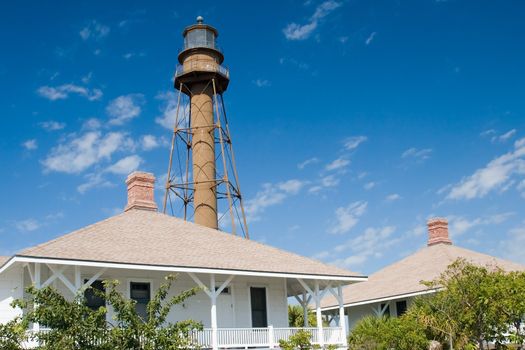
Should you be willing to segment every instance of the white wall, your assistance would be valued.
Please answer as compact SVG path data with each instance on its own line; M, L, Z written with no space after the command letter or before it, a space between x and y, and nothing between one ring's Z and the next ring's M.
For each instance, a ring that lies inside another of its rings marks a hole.
M288 327L287 302L284 282L283 278L269 278L237 276L231 281L229 294L221 294L217 300L217 306L218 326L226 328L232 327L247 328L251 327L250 287L265 287L267 295L268 324L277 327ZM25 274L20 266L11 271L7 271L0 275L0 321L12 319L19 312L12 309L9 304L12 300L23 296L23 288L31 283L26 270ZM186 300L183 304L174 306L168 317L169 322L191 319L202 322L205 327L210 327L210 299L203 291L199 291L196 295ZM113 269L108 269L100 279L121 281L118 290L125 295L129 296L129 282L150 282L152 296L163 282L167 273L152 271ZM170 297L197 286L195 282L186 274L181 273L172 286L169 296ZM68 288L57 278L51 285L62 293L62 295L71 300L75 297ZM98 269L86 268L81 269L82 282L97 273ZM44 283L52 274L46 266L41 267L41 282ZM62 273L74 285L74 273L73 267L69 267ZM216 275L216 285L220 286L229 276ZM197 275L204 284L209 285L210 281L209 275ZM112 321L113 310L108 311L108 321Z
M348 317L348 324L349 330L353 329L358 321L364 317L371 315L375 316L376 315L373 310L378 308L381 304L390 303L390 316L397 316L396 302L398 301L407 300L407 308L412 301L412 298L406 298L404 299L393 300L389 302L382 302L369 304L350 307L345 309L345 312Z
M23 276L21 267L12 267L0 275L0 323L6 323L21 314L21 310L12 308L10 305L12 301L23 297Z

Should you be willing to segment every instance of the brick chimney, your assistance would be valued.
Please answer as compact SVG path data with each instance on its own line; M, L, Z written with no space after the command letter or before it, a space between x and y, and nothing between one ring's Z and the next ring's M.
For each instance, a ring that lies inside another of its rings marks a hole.
M443 243L444 244L453 244L449 237L448 226L448 220L444 218L433 218L427 221L428 233L428 241L427 245L430 246Z
M153 174L144 172L135 171L128 176L126 180L128 197L128 202L125 211L128 211L134 209L157 211L157 205L154 198L154 188L155 178Z

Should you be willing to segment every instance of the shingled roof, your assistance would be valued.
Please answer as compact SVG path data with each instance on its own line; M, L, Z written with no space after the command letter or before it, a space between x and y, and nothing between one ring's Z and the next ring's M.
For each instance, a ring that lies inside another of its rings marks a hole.
M429 245L415 253L369 276L368 281L347 286L344 289L344 304L348 306L372 303L379 300L387 300L412 294L422 293L430 290L420 282L423 281L431 281L438 277L452 263L460 257L476 265L496 267L509 271L525 270L525 266L512 262L452 245L448 235L448 229L443 230L443 224L438 232L431 231L437 220L431 220L429 224ZM330 296L323 299L322 308L327 309L338 307L338 304L334 297ZM443 219L439 219L442 225Z
M23 251L15 256L133 264L176 267L203 268L245 271L329 276L338 277L363 277L360 274L325 264L319 261L281 250L267 245L202 226L150 210L133 209L123 213Z

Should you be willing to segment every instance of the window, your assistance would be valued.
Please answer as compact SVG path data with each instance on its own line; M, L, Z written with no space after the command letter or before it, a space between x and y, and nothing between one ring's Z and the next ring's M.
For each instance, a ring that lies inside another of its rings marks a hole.
M228 295L232 293L230 293L230 289L229 287L225 287L221 292L220 294L226 294ZM220 287L215 287L216 292Z
M91 284L91 288L85 289L84 295L86 302L86 306L94 310L98 310L101 307L105 307L105 300L101 297L96 294L95 290L101 291L101 292L105 293L105 289L102 280L97 280ZM84 284L88 282L88 280L84 280Z
M136 301L135 309L137 313L143 320L147 320L148 317L147 312L147 305L150 300L150 283L136 282L130 282L130 298Z
M407 303L404 299L403 301L400 301L396 302L396 306L397 316L402 316L407 310Z
M250 287L251 301L252 326L253 327L268 327L267 316L266 293L266 288L262 288Z

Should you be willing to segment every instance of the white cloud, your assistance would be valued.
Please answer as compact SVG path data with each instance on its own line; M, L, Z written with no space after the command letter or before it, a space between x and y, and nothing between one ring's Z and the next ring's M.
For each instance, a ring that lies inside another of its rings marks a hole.
M102 24L94 20L93 20L85 27L79 32L79 34L83 40L93 39L97 40L101 39L105 37L109 34L110 30L111 29L107 26Z
M140 115L141 111L141 105L143 101L143 94L130 94L120 96L110 102L106 108L106 111L110 117L109 124L112 125L121 125L134 118Z
M260 215L269 207L282 203L286 198L299 193L302 188L306 185L305 181L294 179L293 179L275 184L268 183L264 184L262 189L256 194L254 198L250 199L245 202L245 207L247 216L250 221L255 221L260 219Z
M419 149L412 147L403 152L401 156L403 158L413 158L419 160L425 160L431 157L432 149L428 148L424 149Z
M37 93L41 96L52 101L63 99L67 99L71 94L76 94L86 98L90 101L94 101L100 99L104 93L99 89L91 89L73 84L65 84L58 86L54 87L48 86L43 86L37 89Z
M104 134L98 131L91 131L78 136L74 134L69 136L66 141L53 148L46 158L42 161L45 171L51 171L69 173L79 173L104 160L109 160L114 152L124 149L129 148L129 142L124 133L118 132L112 132Z
M358 222L360 217L365 213L367 206L367 202L360 201L354 202L345 207L340 207L336 209L335 214L335 222L328 231L329 233L334 234L342 234L347 232L351 230Z
M263 79L257 79L253 81L253 85L254 84L258 87L267 87L271 86L271 84L269 80Z
M94 130L98 129L102 126L102 122L99 119L95 118L90 118L83 123L82 128L85 129L90 130Z
M297 165L298 169L303 169L309 165L314 164L319 162L319 159L315 157L312 157L302 162Z
M489 137L490 135L490 140L493 144L494 143L498 142L503 143L509 140L515 136L517 132L517 129L512 129L502 134L498 135L496 130L492 129L489 129L484 131L479 135L482 137Z
M81 79L82 83L87 84L91 81L93 73L91 72L89 72L89 73L82 77Z
M352 150L357 148L362 143L368 140L366 136L353 136L348 138L344 141L344 146L346 150Z
M333 161L325 166L325 170L328 171L338 170L344 168L350 164L350 161L347 159L341 157L339 158L338 158Z
M505 253L505 258L511 257L512 260L525 265L525 249L522 248L525 247L525 229L523 226L512 229L508 232L507 238L500 243L500 251Z
M308 192L311 193L317 193L323 189L326 188L333 187L337 186L340 182L340 178L332 174L322 177L317 184L309 188Z
M159 145L159 143L157 139L154 135L148 135L143 135L141 139L141 144L143 149L147 151L158 147Z
M36 220L31 218L29 219L22 220L14 223L17 230L24 232L29 232L34 231L40 228L41 224Z
M36 139L30 139L23 142L22 145L26 150L35 150L38 148L38 144Z
M171 91L167 93L162 93L157 95L155 98L162 101L161 111L162 109L162 115L156 118L155 122L167 129L173 130L175 123L177 119L177 95ZM178 122L179 126L186 125L189 115L189 105L181 101L181 104L179 108L178 118Z
M111 173L123 175L127 175L136 170L141 165L143 161L141 157L137 155L131 155L121 159L112 165L105 170Z
M83 194L89 190L96 187L109 187L113 185L112 183L104 178L102 172L99 172L95 173L91 173L86 175L85 178L88 180L84 183L83 183L77 187L77 191L82 194Z
M511 212L507 212L505 213L497 214L486 217L481 217L470 219L460 216L451 215L447 217L449 222L451 236L458 236L463 234L474 228L482 226L491 225L497 225L502 223L508 220L508 219L515 214Z
M402 198L399 194L395 193L387 195L385 199L386 201L391 202L399 200Z
M39 124L44 130L49 131L55 131L64 129L66 125L67 124L51 120L49 121L47 121L39 123Z
M370 190L376 186L376 183L372 181L368 182L362 187L366 190Z
M343 4L332 0L327 0L318 5L314 13L310 18L308 22L304 24L290 23L282 30L287 40L304 40L310 37L311 35L318 26L320 20L321 20Z
M471 175L464 178L458 183L452 186L447 196L448 199L467 199L482 198L492 191L504 188L509 182L513 181L513 177L521 176L525 175L525 137L515 142L513 151L509 152L498 157L491 161L484 167L477 170Z
M385 227L376 228L370 227L366 229L364 233L333 248L332 256L343 254L348 256L342 258L336 259L332 262L335 265L347 268L355 268L362 265L371 258L379 258L383 256L384 252L388 251L390 247L399 242L403 238L393 236L396 228L393 226L383 226Z
M367 38L365 42L365 43L367 46L371 44L374 39L376 35L376 32L372 32Z

